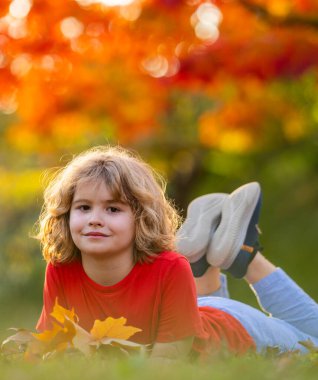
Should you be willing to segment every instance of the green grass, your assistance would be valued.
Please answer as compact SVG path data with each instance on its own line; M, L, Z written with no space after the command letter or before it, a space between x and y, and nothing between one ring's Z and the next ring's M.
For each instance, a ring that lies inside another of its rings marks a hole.
M195 380L199 379L216 380L231 380L237 378L248 380L278 379L299 380L316 378L318 359L311 356L275 358L268 358L256 355L250 355L243 357L237 357L213 358L209 364L205 364L178 362L168 366L150 364L146 359L138 358L131 358L123 360L110 359L97 357L88 358L80 357L63 357L59 359L53 359L45 362L29 363L22 361L9 362L0 358L0 380L16 380L87 379L94 380L100 379L115 380L119 379L132 380L180 380Z
M35 332L35 326L41 310L41 306L20 298L11 300L6 299L4 300L0 299L0 308L1 312L0 321L0 342L1 342L10 335L12 335L12 331L7 330L12 327L21 328L25 328ZM0 374L0 380L2 380L1 377L1 371Z

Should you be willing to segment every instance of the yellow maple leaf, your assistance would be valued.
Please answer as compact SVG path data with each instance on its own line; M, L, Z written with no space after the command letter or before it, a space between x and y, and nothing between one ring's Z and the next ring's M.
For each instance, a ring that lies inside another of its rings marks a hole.
M97 340L107 337L109 338L128 339L136 333L143 330L138 328L130 326L125 326L126 322L127 322L126 318L122 317L116 319L111 317L109 317L104 320L105 321L95 320L93 327L90 332L93 337Z
M54 337L60 332L64 331L64 328L56 323L53 323L53 328L49 330L44 330L43 332L39 333L32 333L33 336L38 340L44 343L48 343L51 342Z
M73 307L71 310L66 309L60 305L58 303L58 299L56 298L54 307L52 312L50 315L62 324L66 321L65 320L66 317L70 320L74 322L78 322L78 317L75 312Z
M66 319L65 320L64 326L53 322L52 329L44 331L40 333L31 333L36 338L36 342L32 342L28 345L27 354L31 357L36 356L40 356L44 354L49 354L55 352L60 352L65 351L68 347L72 347L73 345L72 341L76 333L76 330L74 326L74 323Z

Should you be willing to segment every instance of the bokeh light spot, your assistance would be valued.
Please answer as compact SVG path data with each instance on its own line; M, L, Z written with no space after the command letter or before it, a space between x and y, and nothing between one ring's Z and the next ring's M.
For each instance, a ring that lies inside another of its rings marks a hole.
M167 74L169 69L169 65L168 61L165 57L161 55L157 55L157 56L150 57L146 59L142 62L142 67L152 76L156 78L162 77L166 75Z
M141 14L142 10L141 6L138 4L133 4L126 6L122 6L120 9L120 15L125 19L129 21L134 21L138 19Z
M210 42L214 41L213 42L217 40L219 36L219 32L218 28L214 25L209 25L200 22L200 23L197 24L195 28L195 33L198 38L202 40L209 40Z
M114 6L124 6L132 4L135 1L133 0L75 0L82 6L88 6L94 4L100 4L111 7Z
M291 11L292 7L292 2L289 0L281 0L279 1L269 2L268 7L269 12L276 16L281 17L283 17L287 15Z
M28 14L29 13L32 6L32 2L29 0L13 0L10 5L9 8L9 12L12 17L19 18L25 18Z
M218 26L222 20L223 17L221 11L217 7L210 3L202 3L198 8L196 12L198 18L201 23L217 25Z
M94 2L103 4L109 6L123 6L131 4L135 0L99 0L94 1Z
M77 38L83 33L84 29L84 25L79 20L74 17L69 17L62 20L60 25L61 31L66 38L71 39Z
M207 2L200 5L197 9L192 15L190 19L191 25L193 26L196 36L200 39L205 41L208 40L208 42L213 42L217 40L219 36L219 25L223 18L221 11L214 5Z
M25 19L16 19L9 15L4 18L7 20L5 20L8 26L8 33L11 38L15 39L19 39L23 38L27 36L27 25L26 27Z
M44 55L41 61L41 65L45 70L49 71L53 71L55 67L55 63L54 58L50 55Z
M10 69L13 75L17 77L22 77L26 75L29 71L31 69L32 65L31 57L27 54L20 54L11 62Z

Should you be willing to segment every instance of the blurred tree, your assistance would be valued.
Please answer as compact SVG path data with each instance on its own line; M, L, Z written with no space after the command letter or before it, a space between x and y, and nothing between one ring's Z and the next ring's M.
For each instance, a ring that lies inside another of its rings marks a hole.
M184 150L191 148L193 152L212 149L240 153L266 149L292 143L316 132L317 104L314 100L318 59L318 2L311 0L288 1L284 0L232 1L133 0L129 1L93 0L13 0L0 3L0 110L7 115L8 122L2 129L2 138L9 147L30 156L38 152L44 165L57 153L80 149L99 141L117 141L123 144L140 145L152 137L159 137L172 148L167 162L171 162L171 155L176 154L176 162ZM185 166L176 164L182 173L173 174L177 197L184 185L190 184L202 165L203 153L195 153L192 164ZM305 91L295 85L290 95L290 83L301 81L309 89ZM188 195L182 191L184 200ZM178 203L186 203L180 198Z
M117 1L126 5L111 7L112 1L74 0L67 1L33 0L2 1L0 25L0 109L7 114L15 114L16 118L7 128L5 136L10 145L27 152L56 150L71 140L75 146L84 140L100 134L117 139L122 143L130 143L156 133L162 127L159 117L174 108L178 99L170 96L172 89L199 93L211 100L210 108L202 110L193 121L193 127L198 129L200 144L231 150L250 150L257 138L261 146L263 136L268 134L271 120L284 112L287 119L293 119L298 110L287 99L279 99L279 105L269 87L273 81L296 79L309 69L316 71L318 60L318 48L317 17L313 17L318 10L317 1L292 1L281 0L212 2L208 1L154 0ZM306 133L306 126L299 127L300 120L285 128L286 139L295 139Z

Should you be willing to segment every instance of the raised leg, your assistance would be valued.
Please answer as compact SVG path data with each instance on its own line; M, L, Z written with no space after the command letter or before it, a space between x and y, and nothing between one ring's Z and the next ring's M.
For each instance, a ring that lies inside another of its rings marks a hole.
M214 297L199 297L199 305L216 307L227 312L239 320L255 340L257 347L260 351L268 346L277 346L281 351L298 349L303 351L307 351L299 342L309 339L318 346L318 305L303 290L280 269L276 267L257 251L257 243L258 229L257 225L260 208L260 193L256 184L248 184L238 189L224 201L221 211L221 221L212 238L208 249L207 260L210 265L224 269L237 277L244 277L248 281L255 293L262 307L270 316L265 314L258 310L247 305L233 300ZM207 285L201 282L201 289L209 289ZM209 290L213 291L213 286Z
M245 276L245 280L250 284L253 284L259 281L270 274L276 270L276 266L274 265L268 260L260 253L258 252L253 260L249 265L247 269L247 272Z
M222 272L221 274L219 269L214 267L209 267L203 276L194 278L196 286L197 294L198 297L209 296L228 298L230 297L227 285L227 277Z
M318 304L307 294L281 269L275 269L271 271L271 265L263 256L259 255L250 265L246 278L255 294L262 309L274 317L285 321L294 326L299 330L305 333L318 337ZM267 271L268 275L264 275Z
M219 268L211 267L211 265L201 277L196 277L194 278L196 286L197 294L199 297L202 296L211 295L214 293L221 287L220 272Z

